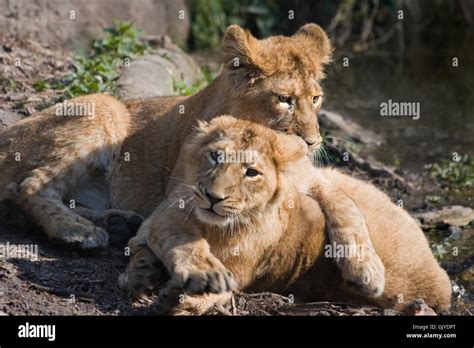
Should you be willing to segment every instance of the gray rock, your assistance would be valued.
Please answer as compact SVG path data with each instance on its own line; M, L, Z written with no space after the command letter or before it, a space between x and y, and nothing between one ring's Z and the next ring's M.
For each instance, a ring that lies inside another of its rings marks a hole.
M0 110L0 130L17 122L23 118L19 115L15 113L8 111L4 110Z
M420 213L414 214L414 215L420 222L423 228L433 228L443 226L465 226L474 221L474 210L468 207L456 206L447 206L440 210L436 211Z
M383 139L378 135L366 129L363 129L361 126L337 113L326 110L321 110L318 116L319 121L324 128L329 129L337 129L343 132L345 136L353 139L363 144L377 146L381 145L383 143Z
M408 315L417 316L435 316L437 315L435 311L425 303L425 302L422 298L418 298L405 305L402 309L402 313L403 312Z
M143 29L147 34L170 35L175 42L182 44L186 42L190 27L190 17L185 0L133 0L102 0L98 1L66 0L35 1L29 0L0 0L0 39L5 35L13 35L20 39L32 39L42 44L53 45L58 45L72 49L77 49L86 46L90 39L98 37L102 33L102 29L112 26L114 19L121 20L133 21L136 26ZM180 11L184 11L184 18L180 19Z
M140 57L131 62L130 66L125 69L117 83L117 96L122 100L160 96L175 95L174 84L179 81L184 81L187 85L191 85L203 77L200 69L191 57L186 54L177 47L168 44L166 48L160 48L156 50L151 54Z
M413 189L413 185L400 175L396 173L396 169L390 166L376 160L371 156L367 156L363 157L355 153L351 153L351 158L353 163L358 167L372 175L378 177L388 178L394 182L398 188L402 188L409 191Z

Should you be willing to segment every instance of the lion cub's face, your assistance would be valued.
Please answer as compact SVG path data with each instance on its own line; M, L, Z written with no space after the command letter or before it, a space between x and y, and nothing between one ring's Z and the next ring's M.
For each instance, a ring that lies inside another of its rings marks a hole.
M226 31L224 39L224 48L225 68L221 74L230 79L237 92L238 96L233 98L230 113L241 119L249 119L267 126L275 130L300 136L308 145L311 151L317 149L322 141L319 131L317 116L322 104L323 94L319 82L324 76L323 67L330 59L331 46L327 36L321 28L314 24L307 24L291 37L275 36L262 40L257 40L250 33L235 25L229 27Z
M194 212L198 219L205 223L222 227L238 228L250 223L254 219L258 219L278 192L280 176L278 176L284 162L287 166L292 156L299 158L306 156L308 151L306 145L296 137L290 137L276 134L269 129L248 121L238 120L229 116L214 118L211 123L201 123L198 128L198 132L186 150L187 175L185 180L194 187L194 200L196 204ZM287 137L292 139L285 139L283 145L281 137Z

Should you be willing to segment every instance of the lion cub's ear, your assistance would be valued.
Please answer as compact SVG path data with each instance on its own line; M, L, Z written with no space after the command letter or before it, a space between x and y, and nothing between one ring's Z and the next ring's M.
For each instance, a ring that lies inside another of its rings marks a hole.
M275 136L272 140L272 145L273 153L275 161L280 169L284 169L288 166L303 158L307 157L308 152L308 148L306 144L300 137L293 135L289 135L281 133L275 133Z
M224 63L229 70L242 72L242 76L248 79L252 82L263 76L263 72L258 62L259 41L247 30L242 29L240 26L234 24L228 27L225 32L223 41Z
M317 58L318 62L322 64L326 64L330 62L331 58L332 48L330 41L324 30L320 26L313 23L309 23L301 27L293 36L293 37L297 39L299 43L310 49L313 53L313 57Z

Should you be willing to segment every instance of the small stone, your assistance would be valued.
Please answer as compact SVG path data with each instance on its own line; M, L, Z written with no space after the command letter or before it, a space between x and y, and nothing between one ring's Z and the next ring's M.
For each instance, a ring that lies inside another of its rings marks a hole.
M420 213L414 214L415 217L420 220L423 228L431 228L447 226L455 226L460 227L468 225L472 221L474 221L474 210L468 207L458 206L447 206L440 210L430 212Z
M0 110L0 129L10 126L15 123L22 119L23 118L19 115L15 113L8 111L4 110Z
M420 299L416 299L409 303L405 305L401 309L402 312L408 315L421 316L435 316L437 315L435 311L430 307L427 305L423 299L419 298Z
M474 267L472 266L460 273L458 277L459 277L460 282L469 290L467 291L473 292L474 290Z

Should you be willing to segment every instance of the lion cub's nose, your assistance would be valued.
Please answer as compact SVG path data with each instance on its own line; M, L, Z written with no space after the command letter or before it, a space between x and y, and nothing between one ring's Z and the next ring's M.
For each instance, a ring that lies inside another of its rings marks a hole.
M227 197L219 197L215 194L213 192L209 192L207 189L205 192L206 196L211 204L211 208L216 204L225 199Z
M310 139L304 139L309 149L312 150L317 148L321 145L322 141L322 139L320 136L314 139L312 138Z

